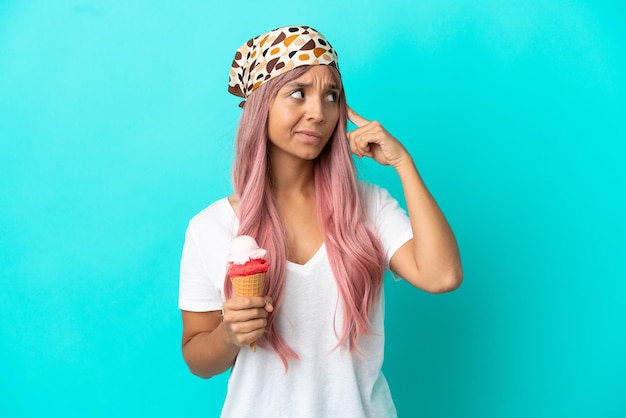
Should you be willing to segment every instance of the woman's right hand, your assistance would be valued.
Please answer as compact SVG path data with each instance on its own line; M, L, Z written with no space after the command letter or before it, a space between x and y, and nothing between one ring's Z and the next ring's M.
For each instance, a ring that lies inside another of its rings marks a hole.
M264 334L268 316L273 310L272 299L268 296L260 297L234 297L226 301L223 305L223 323L224 337L227 343L239 347L247 347L253 342L258 340Z

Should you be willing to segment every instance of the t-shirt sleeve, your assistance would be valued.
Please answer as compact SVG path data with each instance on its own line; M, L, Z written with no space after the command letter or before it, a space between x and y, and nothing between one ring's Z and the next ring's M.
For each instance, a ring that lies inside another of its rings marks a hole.
M201 237L198 237L194 230L193 219L187 229L182 254L180 268L179 297L178 305L181 310L197 312L207 312L221 309L224 299L221 289L217 284L224 279L214 276L220 271L211 271L203 254L201 242Z
M389 270L389 262L398 249L413 237L410 221L406 212L390 194L386 189L372 184L362 183L361 189L366 202L368 215L382 244L385 254L385 268Z

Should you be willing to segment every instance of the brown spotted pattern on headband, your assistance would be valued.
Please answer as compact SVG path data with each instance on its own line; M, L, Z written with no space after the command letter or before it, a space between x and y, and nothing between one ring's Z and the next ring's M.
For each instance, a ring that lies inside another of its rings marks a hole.
M237 50L231 67L228 91L236 96L247 98L252 92L266 81L299 66L310 65L329 65L338 69L338 57L331 45L319 32L309 26L285 26L260 35L248 41Z

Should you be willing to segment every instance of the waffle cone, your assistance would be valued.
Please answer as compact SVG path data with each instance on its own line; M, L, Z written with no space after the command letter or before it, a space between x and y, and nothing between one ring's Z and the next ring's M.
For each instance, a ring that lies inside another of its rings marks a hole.
M237 296L243 296L247 297L252 296L263 296L263 289L265 273L259 273L255 274L246 276L234 277L231 280L236 297Z
M263 290L265 273L258 273L252 275L235 277L231 278L231 281L235 295L240 297L263 296ZM251 342L250 347L251 351L256 352L256 342Z

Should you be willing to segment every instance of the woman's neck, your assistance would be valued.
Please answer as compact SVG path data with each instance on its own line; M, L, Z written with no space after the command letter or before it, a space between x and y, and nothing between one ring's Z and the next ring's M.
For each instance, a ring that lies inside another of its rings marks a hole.
M311 193L314 189L314 161L289 159L289 160L272 159L270 165L271 169L272 189L277 197L294 195Z

